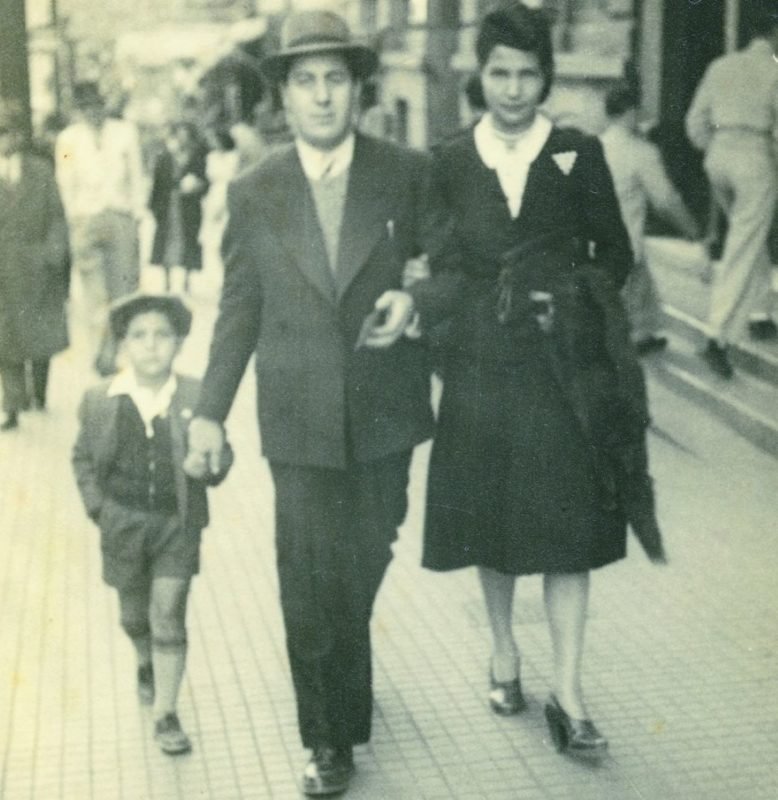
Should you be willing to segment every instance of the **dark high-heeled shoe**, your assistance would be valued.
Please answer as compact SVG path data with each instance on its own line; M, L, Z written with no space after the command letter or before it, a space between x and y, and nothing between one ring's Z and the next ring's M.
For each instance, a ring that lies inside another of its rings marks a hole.
M495 679L493 669L490 664L490 682L489 703L493 712L502 716L508 716L517 714L526 709L527 705L523 696L519 676L507 682L500 682Z
M607 751L608 741L598 730L592 721L587 719L581 720L571 718L562 708L556 697L552 693L545 707L545 714L551 737L557 752L585 758L599 758Z

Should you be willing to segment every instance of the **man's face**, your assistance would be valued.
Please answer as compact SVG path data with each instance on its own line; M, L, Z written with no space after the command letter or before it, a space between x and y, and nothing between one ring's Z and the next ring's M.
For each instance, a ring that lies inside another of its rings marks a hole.
M282 87L282 95L289 123L296 135L313 147L323 150L333 149L344 141L353 128L355 113L358 106L359 86L353 79L345 58L339 55L316 55L298 58L291 66L286 82Z

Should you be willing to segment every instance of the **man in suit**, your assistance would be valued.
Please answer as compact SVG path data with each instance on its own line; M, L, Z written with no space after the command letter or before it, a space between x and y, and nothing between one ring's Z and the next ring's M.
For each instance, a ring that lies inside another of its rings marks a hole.
M344 20L331 12L311 11L290 15L282 30L280 51L264 62L267 76L279 85L295 141L231 184L228 197L229 220L224 239L225 281L200 402L190 429L188 468L193 476L217 467L225 420L250 356L255 352L259 394L259 418L263 451L270 464L276 492L276 544L282 609L303 745L313 751L302 781L306 795L329 795L346 789L353 771L352 746L369 740L372 702L369 623L374 600L391 557L391 547L406 511L408 471L413 448L432 434L428 365L423 346L409 336L395 337L411 322L412 309L401 289L405 261L424 253L440 261L444 226L428 201L427 159L419 154L355 133L360 85L377 68L377 54L352 40ZM364 320L375 310L385 315L364 337Z

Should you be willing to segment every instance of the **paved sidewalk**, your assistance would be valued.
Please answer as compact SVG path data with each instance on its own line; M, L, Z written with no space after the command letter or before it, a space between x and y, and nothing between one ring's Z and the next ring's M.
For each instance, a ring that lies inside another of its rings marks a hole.
M595 574L585 666L585 685L592 714L611 741L611 755L600 767L584 767L554 753L541 715L551 668L539 577L520 581L516 618L529 711L517 718L496 718L487 708L488 628L473 571L435 576L418 568L426 450L420 447L413 465L411 510L377 606L374 627L376 714L372 743L356 752L358 772L348 797L357 800L530 800L572 798L579 800L753 800L778 797L778 676L776 658L778 548L775 539L776 463L662 387L651 384L655 429L650 449L671 560L667 569L650 566L633 540L627 560ZM3 800L284 800L299 797L298 778L306 756L299 743L278 603L273 551L272 486L266 466L258 457L251 377L245 381L228 425L238 461L224 486L211 493L213 522L205 537L202 573L195 583L190 611L190 655L180 712L195 745L190 757L164 758L151 742L149 715L135 703L132 649L119 630L116 598L100 581L96 531L81 510L69 466L77 400L90 377L78 346L54 361L50 412L23 415L21 431L0 437L0 794ZM214 309L201 299L194 331L182 360L189 371L201 371Z

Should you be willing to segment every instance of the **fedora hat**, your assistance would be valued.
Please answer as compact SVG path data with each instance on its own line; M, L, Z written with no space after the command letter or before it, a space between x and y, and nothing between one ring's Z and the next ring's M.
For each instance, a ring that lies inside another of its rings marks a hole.
M285 78L291 61L298 57L313 55L336 54L343 55L348 61L356 77L364 79L370 76L378 67L378 55L373 49L357 41L353 38L345 21L338 15L332 12L323 10L312 10L293 13L288 16L281 29L279 50L262 61L262 69L267 78L275 83L282 82Z
M111 332L117 341L123 339L126 334L130 323L135 316L146 312L155 311L165 314L168 318L176 334L181 337L185 337L190 331L192 319L192 313L180 298L171 294L158 294L142 292L136 292L117 299L109 309L109 321Z

